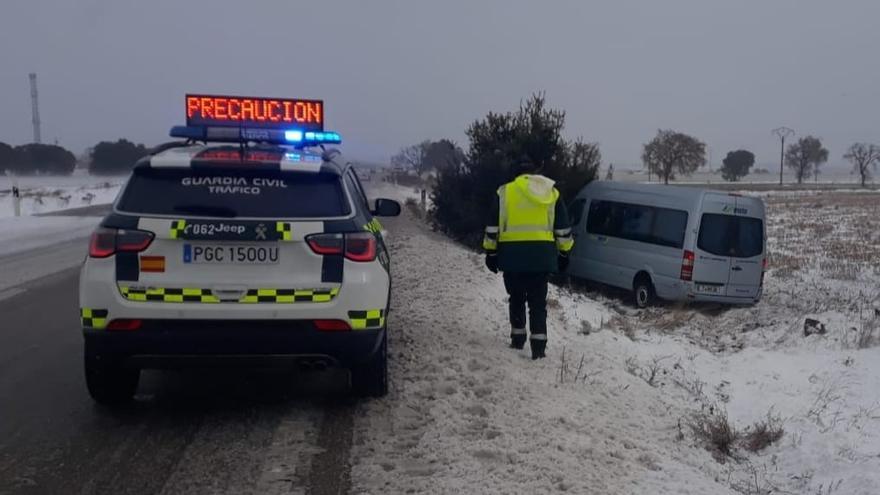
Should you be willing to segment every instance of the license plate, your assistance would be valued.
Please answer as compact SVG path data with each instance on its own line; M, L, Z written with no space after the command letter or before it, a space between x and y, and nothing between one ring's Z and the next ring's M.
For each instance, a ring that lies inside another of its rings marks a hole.
M279 260L278 246L252 245L203 245L183 244L183 262L194 264L277 264Z
M720 293L721 286L709 285L698 284L696 288L698 292L717 294Z

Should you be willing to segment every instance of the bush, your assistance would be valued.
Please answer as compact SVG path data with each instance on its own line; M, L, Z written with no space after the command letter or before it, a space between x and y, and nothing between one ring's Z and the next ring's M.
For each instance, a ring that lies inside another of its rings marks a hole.
M499 186L512 180L523 171L521 166L526 162L538 168L540 173L555 180L562 195L560 200L570 200L585 185L596 178L601 159L598 144L579 141L566 141L562 136L565 118L565 112L546 108L544 95L537 93L521 104L518 111L504 114L489 113L484 119L473 123L466 132L469 140L469 149L463 162L439 168L435 186L432 191L431 219L435 228L471 247L479 246L492 204L497 198L496 191Z
M142 144L135 144L125 139L121 139L116 142L100 142L92 149L91 158L89 165L89 173L97 175L102 175L123 174L130 171L138 159L148 154L147 148Z
M7 168L10 168L15 162L16 154L15 149L11 146L5 143L0 142L0 175L4 174Z
M700 440L719 462L724 462L727 457L731 457L736 443L740 436L739 432L730 424L726 411L717 407L712 407L708 413L702 412L694 415L689 426L696 437Z
M18 175L52 174L63 175L69 175L74 171L76 164L76 159L75 155L61 146L33 143L15 147L9 163L7 169Z
M767 447L781 439L784 433L782 425L782 421L778 416L774 416L772 413L768 413L767 418L756 423L744 433L741 442L743 447L750 452L757 452Z

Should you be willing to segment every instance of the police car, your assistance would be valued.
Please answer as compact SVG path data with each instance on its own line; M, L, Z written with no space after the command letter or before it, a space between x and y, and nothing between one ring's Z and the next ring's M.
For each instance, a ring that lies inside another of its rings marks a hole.
M138 161L109 213L91 236L89 254L81 269L79 293L86 380L90 394L99 403L120 403L131 399L137 388L141 369L201 366L293 366L315 370L335 366L350 368L352 391L361 396L381 396L387 392L387 321L390 290L389 256L377 217L399 215L400 204L384 198L370 204L352 165L337 151L323 146L340 142L339 134L323 131L323 103L317 101L187 95L187 126L173 127L171 135L185 140L162 146L159 151Z

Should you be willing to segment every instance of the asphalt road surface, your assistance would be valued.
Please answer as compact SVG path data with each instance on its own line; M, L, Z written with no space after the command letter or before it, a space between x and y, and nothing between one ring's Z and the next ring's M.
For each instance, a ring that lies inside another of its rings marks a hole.
M350 485L349 452L357 403L347 398L347 373L336 371L317 373L228 371L144 372L135 402L122 410L108 410L93 403L86 391L82 370L82 339L79 326L77 292L78 267L72 267L8 289L0 297L0 494L172 494L185 493L274 494L278 493L329 494L349 493ZM72 250L81 260L86 232L82 238L14 257L0 258L0 273L6 273L15 265Z

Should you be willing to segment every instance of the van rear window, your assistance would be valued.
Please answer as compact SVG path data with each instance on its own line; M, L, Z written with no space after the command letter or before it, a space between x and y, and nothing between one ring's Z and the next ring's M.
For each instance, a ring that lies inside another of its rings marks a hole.
M327 174L232 168L212 169L148 168L136 168L118 203L118 210L140 214L187 216L273 218L324 218L345 216L350 213L350 207L338 176Z
M719 214L705 213L702 217L698 239L698 248L711 254L728 257L747 258L758 256L763 253L763 222L756 218Z

